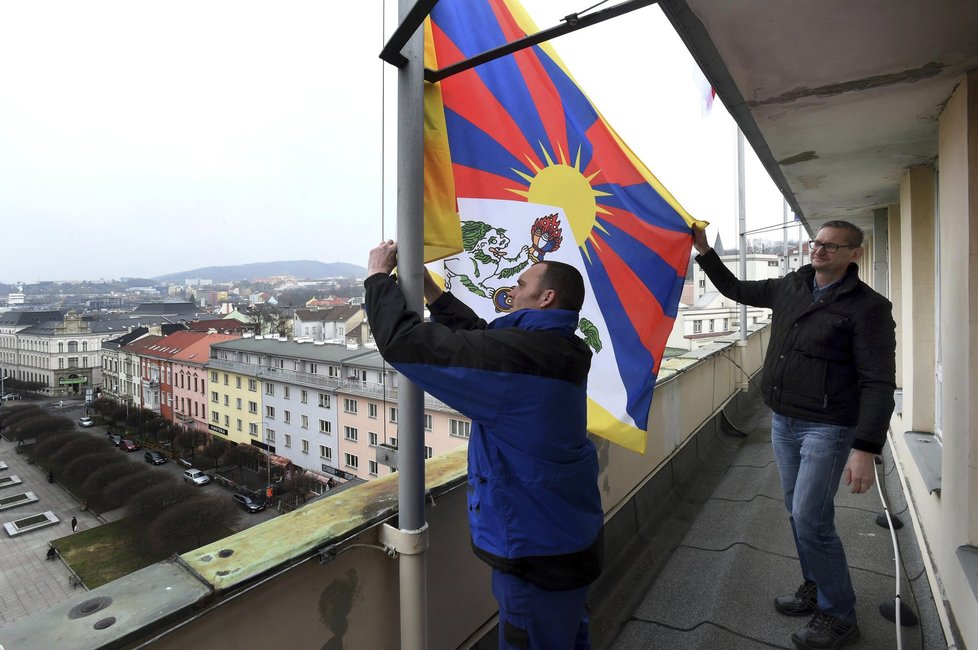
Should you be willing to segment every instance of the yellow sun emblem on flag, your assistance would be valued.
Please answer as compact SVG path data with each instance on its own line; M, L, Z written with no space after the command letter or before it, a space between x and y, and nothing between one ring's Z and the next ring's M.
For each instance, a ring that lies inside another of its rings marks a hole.
M554 161L542 143L541 148L546 164L543 168L538 167L528 156L528 165L535 171L532 175L513 169L516 173L529 183L529 189L510 189L510 191L525 198L528 202L558 207L562 209L568 220L577 245L588 255L584 242L590 239L594 245L592 233L595 227L604 232L608 232L595 222L597 214L610 215L608 211L597 205L596 196L610 196L610 193L595 190L590 183L601 171L585 177L580 169L581 150L579 146L575 161L570 164L561 148L557 147L558 162Z

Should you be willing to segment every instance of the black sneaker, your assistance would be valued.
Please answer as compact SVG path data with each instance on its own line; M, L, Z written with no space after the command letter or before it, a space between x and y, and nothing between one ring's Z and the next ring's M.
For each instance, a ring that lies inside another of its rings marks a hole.
M815 582L805 581L798 589L793 596L787 595L777 596L774 601L775 607L779 613L790 616L800 616L813 614L816 609L816 602L817 592Z
M792 640L797 648L817 650L836 649L856 642L860 637L860 632L856 623L849 623L826 614L820 611L816 611L808 625L792 634Z

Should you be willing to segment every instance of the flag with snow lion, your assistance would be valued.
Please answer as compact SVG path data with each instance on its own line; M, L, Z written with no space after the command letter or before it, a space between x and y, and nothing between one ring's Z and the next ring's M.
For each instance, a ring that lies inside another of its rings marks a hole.
M519 275L533 264L546 260L566 261L580 269L585 279L587 295L578 330L594 352L589 383L588 430L630 449L644 453L652 395L664 348L674 321L692 245L691 225L696 223L623 142L587 99L550 45L537 45L427 86L425 100L425 220L426 232L450 232L460 224L462 251L444 258L446 287L489 321L511 309L509 294ZM440 0L425 26L426 67L437 69L539 31L516 0ZM457 220L447 229L445 219Z

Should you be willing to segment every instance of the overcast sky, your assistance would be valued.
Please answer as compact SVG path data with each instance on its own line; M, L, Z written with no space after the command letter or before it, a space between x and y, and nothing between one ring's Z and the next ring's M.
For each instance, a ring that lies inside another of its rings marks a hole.
M381 219L383 68L377 56L394 23L397 2L388 0L386 22L380 0L288 2L211 1L154 3L126 0L117 2L0 2L0 282L148 277L209 266L296 259L365 263L367 250L395 230L393 154L386 164L386 218ZM709 117L702 117L694 65L659 9L655 5L554 41L554 46L590 98L627 143L693 215L717 224L727 243L735 236L734 125L718 101ZM781 198L752 155L748 168L750 228L781 222ZM524 5L542 29L557 24L561 17L595 3L554 0L524 0ZM394 142L395 72L388 70L386 140Z

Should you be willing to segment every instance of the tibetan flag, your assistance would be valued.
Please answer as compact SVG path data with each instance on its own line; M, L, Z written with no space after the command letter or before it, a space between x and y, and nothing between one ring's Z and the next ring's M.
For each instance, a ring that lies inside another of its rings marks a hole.
M589 382L588 427L591 432L644 454L652 394L665 345L673 324L692 247L692 223L696 223L630 150L596 110L550 46L545 44L490 62L431 85L425 108L426 148L426 231L434 216L459 211L462 251L445 258L445 286L489 321L510 309L509 292L524 269L544 259L570 262L583 272L588 293L578 330L594 352ZM539 31L516 0L440 0L425 28L427 67L440 68ZM450 160L451 178L443 176Z

